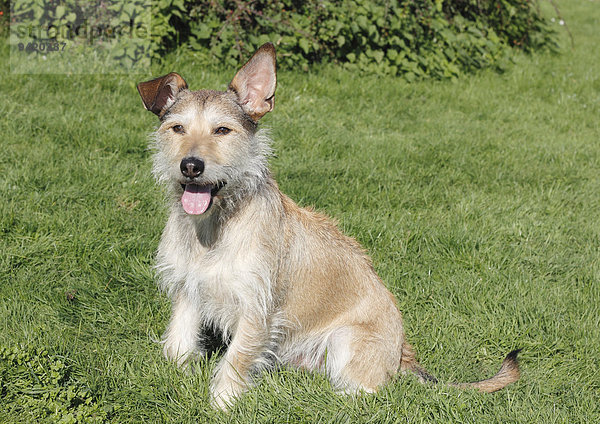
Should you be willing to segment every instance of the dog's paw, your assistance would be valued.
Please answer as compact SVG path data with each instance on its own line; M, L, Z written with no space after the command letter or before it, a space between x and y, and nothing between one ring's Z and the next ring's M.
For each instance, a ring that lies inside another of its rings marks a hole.
M183 347L178 343L169 342L169 340L165 340L163 343L163 354L166 359L176 364L180 369L187 369L191 363L205 356L205 352L197 348Z
M214 384L210 387L211 404L213 408L228 411L242 393L246 387L233 381L224 382L226 381L221 381L220 383Z
M175 363L179 367L184 367L189 359L190 353L189 351L187 352L181 350L179 344L172 343L168 343L168 341L165 341L163 347L163 354L166 359L170 361Z
M236 398L230 394L225 392L222 392L218 394L211 394L211 404L213 408L223 411L228 411L232 406Z

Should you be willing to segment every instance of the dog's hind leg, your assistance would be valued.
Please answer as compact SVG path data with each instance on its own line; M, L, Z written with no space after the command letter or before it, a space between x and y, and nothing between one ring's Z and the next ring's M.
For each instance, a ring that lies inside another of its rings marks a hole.
M347 327L343 327L334 331L329 341L326 362L326 370L334 387L348 393L364 392L371 393L389 381L397 372L400 366L401 338L388 338L380 335L372 329L372 325L366 324L358 324Z

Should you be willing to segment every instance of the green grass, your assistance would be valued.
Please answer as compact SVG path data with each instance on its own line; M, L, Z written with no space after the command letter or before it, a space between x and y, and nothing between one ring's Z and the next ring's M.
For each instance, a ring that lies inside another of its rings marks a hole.
M335 395L322 376L288 370L267 374L227 415L210 409L207 403L208 378L213 361L189 376L163 360L158 340L169 318L169 301L157 290L152 272L153 256L166 215L161 194L151 179L147 137L156 120L142 108L134 83L150 76L11 75L4 69L0 84L0 146L0 345L12 352L26 352L38 369L5 354L0 355L0 422L54 422L62 410L39 406L44 393L75 414L78 402L90 402L88 417L111 422L352 422L515 422L599 422L600 413L600 93L599 1L564 0L558 3L575 39L575 49L566 46L562 55L518 56L514 67L503 75L487 72L452 83L427 81L409 84L391 78L361 77L329 68L309 73L280 73L276 108L262 124L271 127L277 154L270 163L283 191L302 205L311 205L335 218L345 232L357 238L373 257L376 269L400 301L408 337L426 368L443 381L465 381L489 376L495 372L505 352L522 347L522 380L493 396L436 385L420 385L411 377L397 380L376 395L354 398ZM192 88L224 88L232 73L204 71L188 57L172 57L172 67L151 70L154 76L176 69L186 77ZM68 389L84 390L86 394L68 401ZM38 378L58 368L58 377Z

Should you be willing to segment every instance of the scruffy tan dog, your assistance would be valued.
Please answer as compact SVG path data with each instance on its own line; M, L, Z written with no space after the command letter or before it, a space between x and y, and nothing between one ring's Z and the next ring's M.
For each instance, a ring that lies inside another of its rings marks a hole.
M370 260L356 241L344 235L324 216L298 206L281 192L268 169L267 159L271 151L269 137L257 128L258 119L273 109L276 83L275 47L270 43L262 46L237 73L226 91L190 91L182 77L174 73L137 85L144 105L161 119L155 135L154 175L167 187L170 201L170 214L160 242L157 258L161 285L172 299L172 316L164 337L164 355L183 366L189 359L205 353L204 338L207 330L221 332L228 347L218 366L211 386L212 400L216 406L224 408L246 389L253 373L262 365L274 362L326 373L335 387L346 392L374 392L400 372L413 371L422 381L435 379L424 371L415 360L412 348L405 340L401 316L394 299L374 271ZM519 379L515 350L507 356L499 372L488 380L458 385L491 392Z

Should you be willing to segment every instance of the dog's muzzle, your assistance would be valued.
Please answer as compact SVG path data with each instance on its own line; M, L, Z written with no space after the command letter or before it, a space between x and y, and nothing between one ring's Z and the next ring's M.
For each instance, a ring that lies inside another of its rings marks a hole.
M203 183L196 179L203 174L205 169L205 164L203 160L196 157L191 156L183 159L180 164L180 170L186 181L181 184L183 191L181 201L183 208L187 214L194 215L200 215L206 212L210 208L217 193L225 184L224 182L215 183Z

